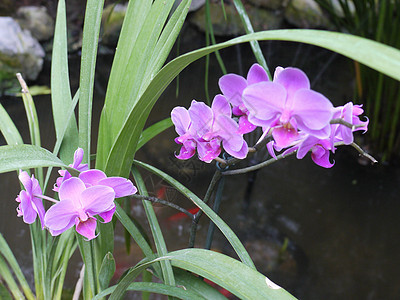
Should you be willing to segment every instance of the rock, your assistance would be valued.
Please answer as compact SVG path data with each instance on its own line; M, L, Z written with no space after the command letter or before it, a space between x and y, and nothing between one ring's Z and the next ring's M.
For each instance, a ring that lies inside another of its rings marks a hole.
M313 0L292 0L288 5L285 10L285 17L288 22L298 27L303 28L326 28L329 24L328 20L324 15L319 5Z
M127 9L128 3L123 4L111 4L106 7L103 12L102 21L102 31L101 40L103 44L114 48L117 44L122 25Z
M235 36L245 34L245 30L243 26L240 18L234 6L232 5L225 5L225 8L227 19L225 20L220 3L210 3L210 15L213 26L214 34L217 36ZM283 18L281 14L272 12L268 10L257 8L253 6L246 6L246 13L250 16L253 27L255 31L260 31L280 28ZM202 31L205 31L205 7L203 7L191 15L188 21L193 24Z
M15 75L18 72L22 73L25 79L32 80L36 79L42 68L45 52L37 40L33 38L30 32L26 30L22 30L19 24L12 17L0 17L0 82L2 88L7 87L8 83L4 80L10 79L16 82Z
M281 8L287 4L287 1L277 0L249 0L247 1L257 6L262 7L273 10L276 10Z
M26 29L30 31L35 38L39 41L44 41L48 40L53 36L54 32L54 21L48 13L46 8L42 6L38 7L34 6L26 6L20 8L17 10L16 19L20 25L22 29Z

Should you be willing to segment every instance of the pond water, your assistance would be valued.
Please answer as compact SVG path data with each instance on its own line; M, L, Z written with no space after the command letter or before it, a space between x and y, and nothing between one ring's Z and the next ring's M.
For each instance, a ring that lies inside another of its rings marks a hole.
M289 158L251 174L231 176L226 179L220 212L221 216L241 238L260 271L300 299L398 299L400 295L399 281L400 243L398 238L400 231L400 202L398 198L400 187L400 169L393 166L371 165L360 159L353 148L340 147L334 157L335 165L332 169L324 169L315 165L308 156L300 161L294 158ZM337 106L353 99L351 62L328 51L311 46L280 42L261 43L272 70L279 65L300 67L309 75L314 89L323 93ZM147 144L137 155L137 159L148 162L174 176L198 195L203 196L214 171L214 166L200 162L196 159L180 163L172 154L180 148L172 140L177 136L172 128ZM16 217L14 200L20 188L15 173L0 174L1 207L0 230L7 239L28 276L32 277L30 245L28 227ZM183 71L179 81L179 94L177 98L175 82L167 89L151 114L148 125L167 117L174 106L179 105L188 107L192 99L204 102L204 61L198 61ZM190 222L169 208L155 206L170 250L187 247ZM229 72L245 74L254 60L249 47L242 45L221 52ZM51 112L50 96L35 97L45 148L52 149L54 141ZM94 124L97 124L106 86L106 82L112 57L100 55L96 80L96 92L94 106ZM144 177L149 189L155 194L189 209L193 205L155 176L144 172ZM21 131L25 141L29 140L22 103L19 99L2 97L1 102L7 109ZM125 255L122 233L116 239L118 273L140 259L137 249L133 247L130 255ZM183 32L181 49L185 51L202 46L203 38L188 28ZM217 79L222 75L212 55L210 69L209 92L211 97L218 93ZM217 230L211 249L232 255L232 250ZM195 247L203 247L208 225L207 219L202 218ZM78 75L79 57L71 57L71 69L72 86L76 88ZM132 214L145 226L145 218L140 203L133 203ZM79 270L69 270L67 285L73 287ZM266 153L261 153L244 164L253 163L265 159ZM42 73L41 83L48 83L47 70ZM288 242L287 251L280 251L284 241ZM250 136L251 144L258 137ZM0 144L6 143L1 137Z

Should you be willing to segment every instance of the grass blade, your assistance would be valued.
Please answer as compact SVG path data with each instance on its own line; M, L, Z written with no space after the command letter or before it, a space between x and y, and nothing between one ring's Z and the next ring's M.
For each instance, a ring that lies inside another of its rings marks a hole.
M65 0L59 0L58 4L54 38L53 46L51 72L51 82L53 118L55 126L56 136L59 140L60 139L65 123L68 127L63 138L63 142L61 147L60 154L61 159L65 161L72 161L74 152L78 146L78 132L75 117L73 115L68 123L67 122L67 117L65 113L71 106L72 99L69 81L68 64L68 54L66 20L66 15Z
M84 151L85 155L83 159L83 163L89 163L90 161L91 120L92 112L93 89L94 83L98 41L99 36L102 12L103 10L104 0L89 0L87 3L85 17L83 32L81 65L80 82L79 121L79 145Z

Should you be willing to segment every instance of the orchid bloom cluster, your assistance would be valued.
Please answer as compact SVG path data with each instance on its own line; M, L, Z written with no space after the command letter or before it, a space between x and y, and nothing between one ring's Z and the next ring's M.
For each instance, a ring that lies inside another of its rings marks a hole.
M257 127L261 127L263 131L261 139L270 134L272 139L267 145L269 153L276 158L275 151L281 151L285 154L296 151L297 158L301 159L311 150L311 157L316 164L328 168L333 166L329 159L329 153L335 151L335 144L339 142L348 145L353 143L353 132L359 130L367 131L368 121L361 121L359 117L363 112L362 107L351 102L339 107L334 107L326 97L310 88L310 82L306 74L300 69L291 67L285 68L277 67L272 81L270 81L266 72L260 65L254 64L250 69L246 78L235 74L228 74L221 77L218 83L222 93L214 98L211 108L202 102L193 101L188 111L182 107L175 107L170 114L176 130L179 135L174 141L182 146L177 158L182 159L187 159L193 156L197 150L199 159L206 162L210 162L221 154L221 145L227 153L236 158L242 159L247 156L248 146L242 135L254 131ZM336 119L341 119L353 127L348 127L339 123Z
M130 180L120 177L107 177L102 171L95 169L89 170L88 164L81 164L83 156L83 150L79 147L75 152L73 164L68 165L81 172L78 177L74 177L66 170L59 171L60 176L56 181L53 190L58 193L59 201L43 195L37 179L30 177L26 171L20 171L19 178L25 189L21 191L16 200L19 204L17 211L17 216L22 216L25 223L32 224L38 216L42 225L42 229L47 228L53 236L59 235L75 225L76 231L83 236L90 240L96 237L96 230L97 220L96 215L100 217L105 224L111 221L116 208L114 201L117 198L131 195L137 192L136 188ZM45 213L45 210L42 199L50 200L55 203Z

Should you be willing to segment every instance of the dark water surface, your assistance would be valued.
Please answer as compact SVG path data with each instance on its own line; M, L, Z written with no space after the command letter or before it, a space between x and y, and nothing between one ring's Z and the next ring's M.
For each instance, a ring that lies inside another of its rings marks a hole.
M341 147L334 157L336 164L332 169L324 169L315 165L308 156L301 161L291 157L254 173L227 177L220 212L221 216L239 236L252 256L258 269L278 284L287 289L300 299L400 299L400 244L399 240L400 226L399 210L400 169L392 166L364 164L354 149ZM352 81L351 62L339 56L315 47L279 42L271 42L261 44L272 69L279 65L300 67L308 74L314 89L323 93L336 105L340 105L352 99ZM215 167L201 162L195 159L180 163L172 154L180 148L172 140L177 136L172 128L152 141L138 153L137 158L148 162L175 176L198 195L203 197ZM16 215L15 209L17 205L14 200L20 189L16 173L0 174L1 207L0 230L10 244L27 275L32 278L31 257L28 227ZM180 77L179 98L175 96L175 82L167 89L151 114L149 125L168 116L172 108L177 105L188 107L192 99L204 102L204 61L200 61L187 68ZM156 209L170 250L179 249L187 246L190 223L187 219L176 216L176 211L156 205ZM247 46L237 46L222 52L229 72L246 73L254 59ZM42 131L43 147L52 149L54 141L51 112L50 97L42 96L35 99ZM94 124L96 128L106 86L106 80L112 58L108 56L100 56L97 76L94 109ZM193 208L192 204L156 177L143 172L147 185L155 194L188 208ZM2 97L1 102L7 109L21 131L25 142L30 141L21 99ZM116 236L116 252L118 273L141 258L138 250L133 247L131 256L122 255L124 251L123 237ZM209 92L212 98L218 91L217 80L222 75L213 58L210 71ZM182 37L182 49L201 47L202 37L190 34L189 28ZM232 250L220 233L216 232L212 248L232 255ZM200 223L196 247L203 247L208 225L204 217ZM71 57L71 69L72 86L77 87L79 58ZM145 216L140 203L133 203L132 214L146 227ZM67 285L73 287L79 271L70 269ZM262 152L251 161L246 161L244 165L265 158ZM288 243L287 251L279 252L285 239ZM47 83L48 79L44 74L41 83ZM254 143L258 137L252 136L249 143ZM0 145L5 141L0 136Z

